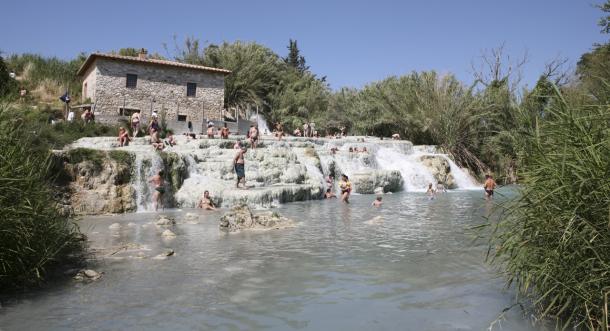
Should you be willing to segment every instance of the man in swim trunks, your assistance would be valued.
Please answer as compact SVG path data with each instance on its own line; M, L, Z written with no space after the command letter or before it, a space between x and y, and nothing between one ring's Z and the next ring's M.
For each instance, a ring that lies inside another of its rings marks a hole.
M234 158L233 161L234 168L237 176L236 188L239 188L239 184L243 179L244 188L246 188L245 173L245 154L247 150L246 147L242 147L238 152Z
M249 130L249 136L251 143L252 148L255 149L257 144L258 138L259 133L257 127L253 125L252 124Z
M200 199L198 207L206 210L214 210L216 209L214 204L209 194L209 191L206 190L204 193L203 197Z
M339 186L341 190L341 201L346 202L344 203L349 203L349 197L351 193L352 187L347 175L343 174L339 183Z
M162 197L165 192L163 174L164 176L163 170L159 171L157 175L153 176L149 179L149 183L151 183L154 185L153 202L153 206L155 210L156 212L160 203L162 208L163 208L162 199Z
M484 184L485 196L485 200L489 200L493 198L494 190L496 187L496 183L491 175L486 175L485 177L486 179Z

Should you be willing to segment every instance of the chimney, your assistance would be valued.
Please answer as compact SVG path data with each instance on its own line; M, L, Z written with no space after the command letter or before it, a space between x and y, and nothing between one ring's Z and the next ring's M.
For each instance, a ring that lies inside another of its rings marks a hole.
M141 59L146 59L147 57L147 50L143 48L142 47L138 54L138 58Z

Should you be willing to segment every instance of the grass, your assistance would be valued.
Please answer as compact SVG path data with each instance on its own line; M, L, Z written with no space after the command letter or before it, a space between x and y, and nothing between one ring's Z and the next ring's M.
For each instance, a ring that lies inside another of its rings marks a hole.
M610 115L607 105L593 105L570 101L556 89L552 104L541 117L539 125L528 135L523 137L527 143L522 156L525 161L522 170L522 194L516 199L497 208L501 220L495 225L490 245L490 260L504 270L509 285L514 284L523 298L530 303L537 317L556 320L560 329L572 326L594 330L608 330L608 316L610 289Z
M50 183L52 165L49 151L36 148L36 143L28 134L23 118L15 117L5 106L0 106L0 179L0 251L0 292L10 292L39 285L45 281L55 268L71 261L77 261L84 247L84 243L77 227L71 220L61 215L57 209Z

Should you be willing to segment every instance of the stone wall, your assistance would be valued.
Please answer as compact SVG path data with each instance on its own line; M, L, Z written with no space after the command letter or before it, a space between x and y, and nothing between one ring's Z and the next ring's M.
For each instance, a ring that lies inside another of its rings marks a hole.
M124 62L98 58L92 66L96 68L95 72L94 95L92 99L96 104L96 116L117 115L120 108L139 109L143 115L149 115L154 109L161 115L165 115L167 120L177 120L179 115L186 115L186 122L191 121L195 127L200 127L204 118L219 119L224 103L224 75L220 73L168 66ZM137 86L133 88L126 88L126 74L137 74ZM187 83L196 83L196 97L186 97Z

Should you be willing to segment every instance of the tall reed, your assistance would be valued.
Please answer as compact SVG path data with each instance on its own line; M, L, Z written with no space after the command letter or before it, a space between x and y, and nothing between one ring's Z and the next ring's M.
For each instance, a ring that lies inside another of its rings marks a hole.
M36 148L31 132L24 129L23 118L15 117L6 105L0 105L0 167L0 292L9 292L41 284L46 280L52 268L77 257L83 248L78 229L72 221L58 212L50 184L51 166L49 151Z
M572 101L555 88L550 104L535 122L533 127L520 137L525 143L522 152L523 164L521 174L523 178L521 195L515 200L500 206L500 218L494 229L490 245L490 260L503 269L510 285L514 283L520 295L529 300L538 316L542 318L554 318L563 329L574 325L594 330L608 330L608 316L610 289L610 111L608 105L592 104Z

